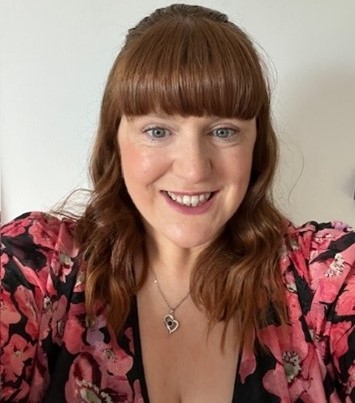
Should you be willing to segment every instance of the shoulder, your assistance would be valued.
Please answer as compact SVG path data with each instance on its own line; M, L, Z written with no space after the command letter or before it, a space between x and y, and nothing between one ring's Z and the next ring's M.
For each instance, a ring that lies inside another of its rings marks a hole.
M354 393L355 366L353 364L355 356L355 232L351 227L341 222L334 221L327 223L310 222L297 228L292 225L289 226L286 238L286 248L283 257L283 277L287 287L288 309L293 311L295 317L302 321L303 330L308 329L309 334L308 339L312 340L330 375L331 379L336 379L340 395L344 398Z
M60 219L57 217L46 213L38 212L28 212L18 217L1 228L2 252L24 263L30 263L35 268L40 268L42 259L38 256L49 257L55 251L61 250L73 256L77 251L74 239L75 221L66 218Z
M302 258L308 263L313 264L317 263L317 267L321 266L325 268L331 260L344 260L345 266L347 262L350 266L354 264L355 256L355 233L352 227L339 221L335 221L324 223L319 223L311 221L299 227L289 224L287 231L285 240L287 252L290 255L296 257L300 260ZM329 269L327 276L332 278L336 273Z
M287 233L285 241L286 246L285 250L286 260L292 264L284 265L284 274L288 271L292 270L297 279L299 279L298 283L304 282L304 288L308 288L309 290L317 299L327 303L332 303L339 297L339 293L348 285L354 288L354 284L353 280L355 267L355 233L351 226L338 221L323 223L309 222L299 227L290 224Z
M74 245L74 232L76 224L74 220L65 218L61 219L55 216L41 212L29 212L23 214L12 221L4 225L1 229L1 238L5 247L8 247L7 251L11 253L16 244L34 245L33 247L45 250L55 249L58 243L66 246L73 247Z
M306 255L306 257L312 258L317 251L320 252L326 250L342 251L355 244L355 233L352 227L340 221L333 221L325 223L318 223L314 221L311 221L297 227L290 223L287 230L287 237L290 242L290 246L298 248Z
M48 375L55 350L52 346L61 344L66 313L74 290L82 291L78 281L77 248L74 240L75 222L65 218L61 219L45 213L33 212L24 214L10 222L1 228L1 270L0 274L2 291L0 342L2 350L0 361L4 390L1 401L13 401L14 397L18 400L27 401L30 392L41 397L44 386L48 381Z
M55 293L56 280L71 273L73 266L73 262L78 252L74 239L75 221L68 219L61 219L45 213L37 212L31 212L24 214L5 225L1 229L1 277L3 288L8 292L12 294L21 290L22 294L29 292L36 297L37 302L49 293Z

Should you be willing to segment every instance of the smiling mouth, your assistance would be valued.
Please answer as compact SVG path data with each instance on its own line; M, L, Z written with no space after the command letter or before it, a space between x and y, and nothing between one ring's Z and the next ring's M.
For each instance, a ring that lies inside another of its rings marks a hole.
M206 203L212 196L215 192L209 192L191 195L182 194L178 194L173 192L167 191L165 191L165 192L169 198L178 204L188 207L195 207L200 206Z

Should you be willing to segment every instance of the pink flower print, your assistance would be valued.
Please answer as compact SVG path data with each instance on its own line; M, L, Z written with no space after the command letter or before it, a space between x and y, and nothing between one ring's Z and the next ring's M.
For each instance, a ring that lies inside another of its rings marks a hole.
M120 348L116 349L111 349L109 345L102 344L96 347L97 352L101 354L98 357L98 362L103 372L107 372L115 377L125 377L128 371L132 368L133 362L133 358L126 354L124 350Z
M135 352L133 338L133 331L132 327L128 327L125 332L125 335L129 341L129 350L133 353Z
M5 325L11 325L12 323L16 323L20 321L21 317L20 313L17 310L14 305L12 301L11 296L8 292L2 291L1 299L0 304L0 319L1 317L0 325L1 327Z
M280 399L279 401L283 403L291 403L291 401L287 381L285 377L284 370L282 365L276 362L275 368L268 371L264 376L262 380L263 385L266 390L271 393L275 395Z
M24 317L28 318L26 325L25 330L27 334L31 336L33 340L37 337L38 331L38 321L39 315L38 308L35 303L32 292L24 286L20 285L16 290L14 294L14 297L18 303L19 310L20 310Z
M330 340L330 350L334 356L339 357L343 356L345 354L349 351L348 336L353 327L352 323L349 321L343 321L338 323L333 323L330 328L329 336Z
M338 316L343 316L355 315L355 301L354 294L346 289L345 289L338 299L336 307L336 312Z
M79 353L81 350L83 345L82 338L85 331L85 328L78 318L73 317L68 319L65 326L64 331L63 341L69 353L74 354Z
M114 332L110 331L111 338L112 342L106 343L104 341L104 336L100 329L102 327L95 327L97 326L87 329L86 335L87 347L85 347L85 351L93 355L97 361L97 363L100 367L102 373L107 373L116 377L125 377L128 371L132 368L133 362L133 358L124 351L117 343L117 339Z
M134 403L144 403L144 401L141 392L141 387L140 383L138 379L136 379L133 384L134 391L135 395L135 398Z
M289 383L298 375L301 370L300 361L300 359L297 353L293 351L287 351L282 354L282 358L285 372L287 380Z
M314 226L309 224L310 225L307 225L303 228L299 228L299 229L292 227L293 234L291 231L292 235L297 238L301 248L300 248L303 255L306 256L309 254L309 250L310 250L313 239L314 232L315 230Z
M63 294L58 301L57 299L53 302L49 296L44 297L43 304L43 312L42 316L40 334L40 338L42 339L46 338L50 331L52 331L52 336L53 340L61 340L64 332L64 325L66 314L67 303L67 299Z
M314 348L310 347L309 354L302 360L298 352L294 350L290 350L282 352L282 364L277 363L274 369L268 371L263 379L263 385L268 391L278 396L281 402L293 402L301 399L303 402L312 403L316 401L325 401L323 382L325 372L325 368L321 366L315 353Z
M21 383L18 388L14 389L12 386L5 387L7 386L3 387L0 384L1 390L0 388L2 401L15 401L13 396L16 396L16 401L28 401L28 399L26 400L22 400L26 398L27 398L30 390L29 384L26 382L22 380Z
M30 344L18 334L13 334L9 342L3 349L1 356L1 365L4 369L5 377L8 381L16 382L17 378L21 376L25 365L25 361L34 356L35 352L35 347Z
M74 292L84 292L85 290L85 282L86 278L85 271L82 266L84 266L81 264L79 269L78 270L76 280L76 282L74 286Z
M28 219L23 219L21 220L16 220L11 222L4 227L4 235L5 235L12 238L12 237L16 237L25 233L26 231L26 225L27 225L32 221Z
M255 371L256 367L256 362L255 355L256 354L243 352L242 359L240 366L239 375L240 373L241 382L244 383L247 377Z
M325 274L326 277L334 277L339 276L343 273L344 269L344 259L341 253L337 253L334 258L334 260L330 265L328 269Z
M64 219L60 224L57 239L57 250L61 251L67 255L72 258L78 255L79 247L75 243L74 237L73 233L75 228L75 222Z
M313 246L312 244L313 253L312 258L319 254L319 251L324 251L322 250L328 249L330 243L333 239L333 236L329 234L321 234L323 235L316 234L313 239Z
M351 365L348 371L349 375L347 386L346 393L350 395L352 390L355 389L355 362ZM349 402L350 403L350 399Z
M94 346L98 346L99 344L103 344L104 336L104 335L99 329L97 326L93 326L88 328L86 334L86 340L89 345Z
M312 329L312 334L311 334L316 350L317 355L319 356L321 360L325 361L329 355L329 345L328 347L329 338L328 336L318 335L320 334L315 334L313 330Z
M76 401L79 396L80 398L82 386L85 390L86 385L94 384L93 378L97 372L97 364L94 358L88 353L80 353L75 359L70 369L69 382L68 381L65 387L65 390L67 401ZM84 386L82 382L83 381L87 382Z
M270 370L263 379L263 383L267 390L276 395L284 398L285 402L290 401L289 393L292 394L293 401L297 400L296 396L300 396L300 394L306 393L310 386L310 378L314 375L310 373L317 364L314 358L314 347L305 341L301 323L297 318L298 309L291 315L294 319L292 326L286 327L269 327L262 330L263 340L277 361L277 363L274 370Z
M79 393L84 402L91 403L101 403L103 402L108 403L112 403L113 401L110 396L106 393L102 391L95 385L91 383L84 380L81 381L77 380L77 384L79 388Z
M310 283L311 288L319 293L319 289L321 282L328 279L325 275L327 267L327 264L323 262L313 262L315 263L311 263L309 269L311 282ZM327 283L329 282L328 280Z
M63 252L59 252L59 263L65 266L70 266L70 268L73 264L71 257L67 254Z
M66 346L69 351L76 350L77 352L78 346L82 347L82 352L89 355L94 358L101 374L105 374L108 383L105 387L117 388L118 387L110 384L117 382L117 379L126 379L126 375L132 367L133 363L133 358L122 349L117 343L116 333L109 328L110 334L110 338L108 342L104 342L104 333L100 330L103 326L93 326L80 331L76 329L76 333L81 332L81 336L79 337L74 336L72 328L73 326L78 327L78 323L71 319L67 324L66 329L66 333L69 337L65 337ZM83 338L86 340L84 348L82 343Z
M319 281L317 293L316 294L317 302L319 301L322 303L333 303L336 299L338 295L339 289L339 284L340 283L335 280L330 279L326 278L323 278L323 279Z
M291 293L296 294L297 294L297 287L295 282L290 282L286 283L286 285L287 290Z
M289 252L287 247L285 243L283 243L280 248L280 257L281 261L286 260L288 260L288 254Z
M46 225L46 230L44 230L42 225L40 221L38 220L33 220L32 225L29 227L28 232L32 237L35 244L51 249L53 249L55 245L54 246L54 241L56 237L54 233L51 235L49 232L50 225Z
M332 222L332 225L335 230L339 230L347 232L349 232L353 230L353 228L347 224L341 221L336 221L336 220Z
M113 351L111 350L113 349L105 348L103 352L104 358L108 360L114 359L115 357L115 355Z
M0 258L1 259L0 264L0 280L4 280L3 279L5 275L5 265L9 262L9 258L7 254L5 253L3 253ZM2 291L2 288L0 283L0 291Z
M8 338L9 325L19 322L21 318L20 314L15 307L8 292L2 292L2 299L0 302L0 335L1 333L0 342L2 346Z
M295 239L292 237L289 238L289 243L292 250L294 251L298 251L300 248L299 242Z
M35 286L35 294L39 294L38 295L41 300L43 298L43 294L45 294L45 286L47 278L48 272L45 270L41 270L38 272L35 271L31 268L23 264L14 256L13 259L16 264L23 273L27 281L31 284Z
M103 373L103 366L98 365L97 357L86 352L77 356L72 365L70 371L69 380L65 387L66 401L102 402L133 402L133 392L125 375L107 374Z
M324 402L326 399L323 383L327 370L323 361L319 359L318 353L313 346L310 346L309 353L305 359L299 363L301 368L299 373L295 374L294 378L289 383L289 391L293 401L301 400L306 403L312 403L316 401ZM297 365L297 359L295 359L293 365ZM328 370L328 374L331 375Z
M52 266L53 272L62 282L66 282L66 277L71 273L73 265L73 261L69 255L63 252L59 252L57 256L56 254L52 261Z

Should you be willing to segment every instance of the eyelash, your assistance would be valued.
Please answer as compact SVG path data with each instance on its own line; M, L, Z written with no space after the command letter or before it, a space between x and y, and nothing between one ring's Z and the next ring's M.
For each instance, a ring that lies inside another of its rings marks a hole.
M215 136L218 140L225 141L232 141L234 136L235 136L239 133L239 129L228 127L219 127L217 128L216 128L211 131L212 135L217 132L222 130L224 131L228 131L229 133L230 134L226 137L223 137Z
M237 128L226 127L222 126L211 130L209 134L214 137L220 141L230 142L238 134L240 130ZM147 134L151 141L157 141L162 140L167 137L171 134L169 130L163 127L157 126L152 126L154 127L149 127L143 130L144 133ZM221 137L216 135L217 132L222 130L224 131L228 131L229 133L227 137ZM153 131L160 131L164 133L163 136L157 137L154 136Z
M149 127L146 129L142 131L146 134L147 134L152 141L160 140L166 137L165 135L162 137L154 137L154 136L151 132L155 130L159 130L164 132L166 135L168 131L169 133L168 129L158 126L152 126L154 127Z

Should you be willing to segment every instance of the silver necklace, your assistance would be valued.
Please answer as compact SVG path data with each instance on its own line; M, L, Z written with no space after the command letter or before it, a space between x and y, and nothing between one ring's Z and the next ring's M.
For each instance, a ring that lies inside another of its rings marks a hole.
M153 268L152 271L154 278L154 282L157 286L158 290L167 306L169 309L169 313L164 316L164 324L169 334L171 334L177 330L179 328L180 324L178 320L177 320L175 316L175 312L187 299L190 295L190 290L178 303L175 307L172 307L169 303L166 296L159 283L155 272Z

